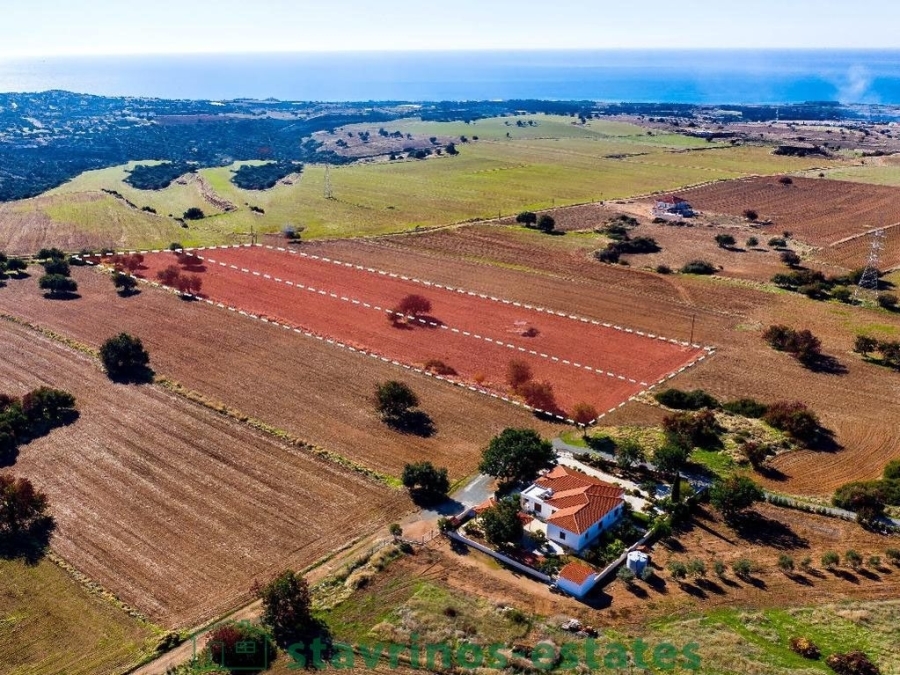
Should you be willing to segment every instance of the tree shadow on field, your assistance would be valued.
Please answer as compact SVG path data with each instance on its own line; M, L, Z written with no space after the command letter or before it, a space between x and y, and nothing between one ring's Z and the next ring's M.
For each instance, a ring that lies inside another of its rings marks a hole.
M836 452L844 449L844 446L837 442L833 431L823 427L819 427L813 440L807 444L808 449L817 451L828 452Z
M816 373L821 373L833 375L845 375L848 371L847 367L836 358L829 355L821 354L813 360L804 363L805 367L809 370Z
M436 433L436 428L432 419L426 412L419 410L411 410L399 415L386 420L386 423L393 429L401 433L419 436L427 439Z
M118 384L151 384L154 380L155 372L152 368L145 366L146 367L133 368L121 373L107 373L110 380Z
M53 293L46 292L42 295L46 299L56 301L68 301L80 299L82 297L79 293L75 292L61 292Z
M0 532L0 559L9 560L22 560L29 565L36 565L44 556L49 546L50 540L56 527L54 519L50 516L44 516L32 524L27 530L14 534L7 534Z
M766 517L756 512L752 512L741 518L735 519L729 523L739 537L749 543L770 546L777 549L786 550L804 549L809 547L808 540L798 535L786 524Z
M755 469L759 474L770 480L778 482L783 482L787 480L788 476L778 469L770 465L761 465Z

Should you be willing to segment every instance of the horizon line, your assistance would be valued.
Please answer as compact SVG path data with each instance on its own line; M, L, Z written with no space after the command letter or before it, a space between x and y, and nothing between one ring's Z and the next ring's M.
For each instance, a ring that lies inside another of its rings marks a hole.
M493 47L488 46L458 49L446 48L342 49L328 49L306 50L291 49L220 51L209 50L191 51L104 52L80 52L26 53L0 54L0 60L55 58L117 57L252 56L364 54L458 54L491 52L522 53L579 53L592 52L596 53L613 52L627 53L700 52L744 52L763 53L786 52L850 52L854 53L887 52L900 52L900 46L833 47L823 46L782 46L748 47L714 46L708 47L668 46L624 47L620 46L606 47Z

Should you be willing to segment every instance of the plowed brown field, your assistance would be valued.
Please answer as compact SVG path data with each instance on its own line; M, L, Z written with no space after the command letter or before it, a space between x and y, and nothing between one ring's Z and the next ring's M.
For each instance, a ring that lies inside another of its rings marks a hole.
M8 321L0 321L3 357L0 361L0 378L6 392L19 395L40 384L58 387L74 393L81 415L75 423L23 447L11 471L29 477L48 493L58 528L52 546L74 566L165 627L185 627L215 616L247 596L252 581L289 566L301 568L358 536L369 532L407 510L408 502L402 494L356 475L177 397L154 385L129 386L110 383L95 360Z
M605 412L670 373L701 357L702 350L596 321L583 320L525 304L454 289L370 268L361 268L304 254L258 247L199 250L203 264L194 268L203 280L203 295L212 300L341 341L411 365L420 366L430 359L440 359L457 370L462 381L477 382L501 395L509 394L505 381L507 364L513 358L529 362L536 380L552 382L558 405L565 411L582 400ZM388 320L388 313L406 294L420 293L432 302L431 316L397 327ZM139 275L154 279L156 272L177 260L171 253L148 254ZM535 337L523 337L526 326L538 331Z
M845 238L877 228L900 223L900 188L838 181L794 177L793 184L787 186L780 184L777 177L756 177L721 182L678 193L696 208L708 214L715 213L741 216L746 208L756 210L761 220L772 219L771 235L779 235L786 230L792 232L794 237L815 246L829 246Z
M679 388L701 387L723 399L752 396L764 401L803 400L818 413L843 449L832 452L817 450L779 456L774 463L783 473L779 479L758 478L774 491L827 497L845 481L877 478L888 460L900 457L900 440L894 420L900 417L900 377L895 372L863 362L850 351L856 332L873 332L884 337L900 335L900 317L882 311L813 302L797 294L771 293L739 282L675 275L664 277L618 266L587 264L540 247L497 248L495 255L488 245L477 261L460 254L459 244L496 236L478 226L470 239L463 229L412 236L394 237L368 242L331 242L305 248L321 255L389 269L402 267L410 275L429 275L433 280L517 299L539 297L549 306L603 320L621 320L645 331L688 336L695 315L695 341L715 345L718 353L701 367L690 369L671 382ZM816 373L803 368L793 359L770 349L759 335L772 322L810 330L822 339L824 352L836 357L848 370L845 374ZM603 419L602 424L660 424L660 410L632 403ZM520 254L518 269L510 269L509 261Z
M444 383L259 321L254 321L203 303L185 302L166 292L145 287L142 293L126 299L117 295L108 277L90 268L72 268L81 297L71 301L49 301L40 296L33 267L31 279L11 280L0 292L0 310L47 327L97 348L107 338L124 330L141 338L151 355L151 364L158 373L178 380L184 386L328 450L383 473L398 476L407 462L427 460L449 468L453 481L475 471L481 450L491 437L507 426L532 427L549 434L552 430L523 409ZM429 438L393 432L379 420L372 399L377 383L398 378L408 383L421 398L421 406L433 419L437 432Z

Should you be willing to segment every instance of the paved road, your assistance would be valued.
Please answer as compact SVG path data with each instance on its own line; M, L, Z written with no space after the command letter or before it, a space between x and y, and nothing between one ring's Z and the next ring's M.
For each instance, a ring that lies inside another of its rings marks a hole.
M443 516L454 516L466 509L480 504L493 495L493 478L483 474L479 474L466 485L453 493L447 501L431 509L423 509L419 514L419 520L433 520Z

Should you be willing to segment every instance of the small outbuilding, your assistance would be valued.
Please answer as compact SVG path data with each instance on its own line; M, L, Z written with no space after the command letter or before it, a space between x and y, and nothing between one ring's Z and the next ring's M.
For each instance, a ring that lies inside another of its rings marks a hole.
M590 591L597 582L598 576L594 569L586 565L578 562L570 562L560 569L556 582L557 587L576 598L582 598Z

